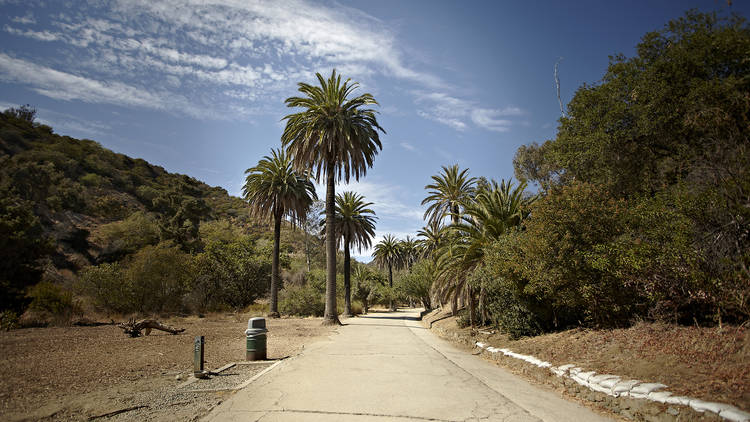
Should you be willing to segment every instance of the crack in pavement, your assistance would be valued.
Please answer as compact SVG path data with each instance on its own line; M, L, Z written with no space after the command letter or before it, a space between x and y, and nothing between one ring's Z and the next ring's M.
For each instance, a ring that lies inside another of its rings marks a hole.
M462 421L427 417L413 416L407 415L385 414L361 412L345 412L335 411L315 410L293 409L268 409L261 412L276 413L295 413L310 414L333 415L356 416L383 417L381 418L398 418L422 421L451 422L460 422Z

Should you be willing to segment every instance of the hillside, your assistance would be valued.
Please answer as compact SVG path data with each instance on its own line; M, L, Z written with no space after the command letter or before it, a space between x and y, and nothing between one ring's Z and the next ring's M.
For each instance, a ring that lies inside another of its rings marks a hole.
M2 254L8 258L0 267L0 282L8 295L0 308L22 311L27 303L26 289L41 280L71 285L79 272L89 266L126 261L149 245L168 245L192 257L202 252L212 239L227 242L238 236L249 236L259 248L265 247L271 237L268 223L251 217L248 206L242 199L230 196L223 188L210 186L187 175L171 173L146 161L110 151L93 140L81 140L57 134L48 126L35 123L33 109L23 107L0 112L0 229ZM288 254L304 254L303 232L286 229L283 237Z

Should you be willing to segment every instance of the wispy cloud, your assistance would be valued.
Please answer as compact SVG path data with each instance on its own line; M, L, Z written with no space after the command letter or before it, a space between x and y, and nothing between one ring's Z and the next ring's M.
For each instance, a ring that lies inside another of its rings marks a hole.
M519 107L510 106L500 109L492 109L480 107L474 102L455 97L442 92L425 92L417 91L415 95L415 101L418 106L417 114L424 118L438 122L459 131L463 131L467 129L470 123L482 129L498 132L505 132L510 130L515 123L512 118L521 116L525 114Z
M31 12L28 12L26 15L22 16L18 16L11 18L11 21L15 23L22 24L32 24L36 23L36 20Z
M110 3L71 5L72 11L48 16L56 31L31 29L5 25L3 30L11 35L47 42L56 41L66 45L57 62L40 64L24 55L23 67L44 69L48 77L22 81L41 94L60 99L77 99L112 103L112 97L106 88L134 87L129 99L117 102L124 105L143 106L142 96L135 90L159 85L172 94L178 87L189 103L204 109L215 108L215 104L239 103L248 99L232 95L244 89L252 89L254 102L272 99L277 105L283 94L292 91L297 80L308 80L316 71L329 72L333 66L348 76L366 80L376 73L429 86L443 85L441 79L406 64L393 32L379 21L361 12L344 6L335 8L300 0L273 2L229 0L170 0L155 2L148 0L123 0ZM85 83L95 90L84 98L80 92L72 94L70 89L52 89L48 82L50 70L99 82L99 86ZM5 80L16 80L21 63L12 61L6 49L1 71ZM10 20L17 25L33 24L37 21L30 12L25 16L17 16ZM157 102L155 107L180 112L189 111L177 104ZM256 104L245 109L249 113L263 111L263 107ZM213 93L212 102L203 99L207 90ZM222 115L224 110L215 110L214 115Z
M403 148L410 151L416 151L417 149L415 146L409 143L405 142L402 142L398 144Z
M421 207L407 205L403 200L405 193L400 186L366 181L360 181L346 184L340 184L336 186L336 192L339 193L347 191L353 191L364 196L366 201L374 203L372 207L377 216L385 218L392 217L400 219L422 220L423 210ZM316 190L321 198L324 197L325 190L325 186L320 184L316 184Z
M53 57L39 58L6 45L1 51L0 78L26 85L38 93L58 99L114 104L163 110L203 118L247 119L252 115L274 112L299 81L311 81L316 70L327 74L334 67L367 87L380 77L403 80L425 91L415 94L419 116L465 131L470 125L500 131L507 127L492 113L472 110L496 110L444 93L454 91L450 83L420 68L420 63L400 47L396 31L377 19L346 5L333 6L302 0L271 2L244 0L118 0L104 3L74 2L63 13L53 12L42 3L30 4L26 15L10 17L2 30L8 34L41 42L55 42L59 53ZM42 71L39 77L22 77L20 71ZM37 22L50 22L48 27L40 29Z
M28 85L37 93L60 100L78 100L94 103L107 103L119 105L143 107L149 109L167 110L175 107L186 114L194 116L199 116L204 112L192 106L188 100L183 97L158 91L149 91L119 82L104 82L79 76L11 57L0 52L0 80Z

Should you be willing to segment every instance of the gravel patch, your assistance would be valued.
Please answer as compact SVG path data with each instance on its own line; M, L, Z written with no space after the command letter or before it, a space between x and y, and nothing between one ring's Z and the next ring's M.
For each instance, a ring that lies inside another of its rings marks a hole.
M237 364L205 379L196 379L192 382L181 385L177 391L194 392L228 390L233 390L239 388L254 376L275 363L271 361L259 363L245 363Z

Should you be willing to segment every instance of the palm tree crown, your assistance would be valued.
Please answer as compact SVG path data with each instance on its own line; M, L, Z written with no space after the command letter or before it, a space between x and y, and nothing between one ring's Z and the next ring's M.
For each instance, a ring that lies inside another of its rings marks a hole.
M307 177L303 177L293 169L290 157L282 150L271 150L271 156L264 156L255 167L246 170L246 177L243 189L243 195L250 205L252 213L261 218L286 216L297 222L304 220L307 209L317 197L313 183Z
M281 139L283 144L294 157L294 163L297 168L313 170L317 180L330 170L336 172L339 181L342 177L348 182L352 176L357 180L372 166L375 155L382 149L378 131L385 133L376 120L376 111L364 107L378 103L371 94L366 93L351 99L347 97L360 85L355 82L350 84L350 78L343 82L334 69L330 78L326 81L320 73L315 73L321 86L315 86L305 83L298 83L298 90L306 96L286 98L285 102L288 107L298 107L306 109L298 113L288 115L283 118L287 123Z
M454 215L453 222L455 223L459 220L455 216L459 214L461 207L470 200L474 192L474 186L476 182L476 178L467 176L468 168L460 171L458 165L454 165L449 167L442 166L442 174L432 176L433 183L425 186L428 191L428 196L420 203L423 205L430 203L424 215L424 219L430 222L440 222L446 216L450 214Z
M386 234L382 240L377 244L375 246L373 253L373 257L377 265L381 268L392 268L394 267L399 268L401 263L401 252L399 240L390 234Z
M375 234L375 220L374 211L368 207L374 203L364 201L364 196L355 193L347 191L337 195L336 200L335 228L338 239L349 244L350 247L356 247L358 251L371 246L371 241Z

